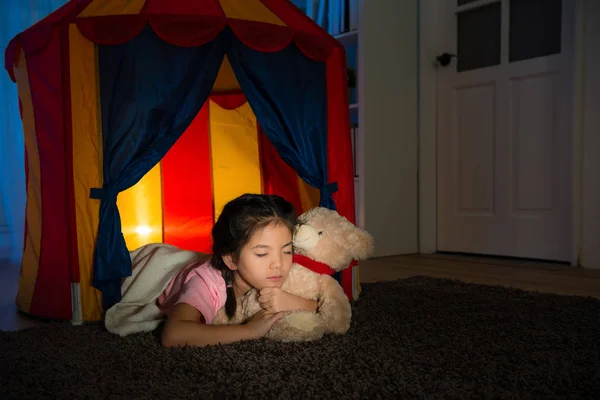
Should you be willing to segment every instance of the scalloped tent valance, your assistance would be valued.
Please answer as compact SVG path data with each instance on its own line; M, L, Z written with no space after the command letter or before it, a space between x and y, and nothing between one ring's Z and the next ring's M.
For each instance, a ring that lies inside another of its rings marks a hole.
M148 23L159 38L171 44L186 47L202 46L215 38L228 26L240 41L250 48L263 52L277 52L294 43L305 56L316 61L326 61L330 56L333 48L337 47L344 53L344 47L286 0L248 0L244 2L237 0L165 0L112 0L72 0L63 7L15 37L9 43L5 52L5 67L11 78L15 82L13 69L22 50L26 56L40 52L50 43L54 30L64 30L67 35L70 25L75 25L84 37L98 45L115 45L125 43L134 39ZM261 13L257 16L248 10L260 9ZM255 3L256 9L250 8L249 3Z

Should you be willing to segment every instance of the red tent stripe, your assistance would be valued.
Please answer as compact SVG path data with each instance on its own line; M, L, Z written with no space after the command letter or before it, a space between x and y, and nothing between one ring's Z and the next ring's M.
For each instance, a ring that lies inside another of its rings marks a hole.
M28 64L33 106L36 117L36 129L40 158L42 211L42 233L39 269L30 310L32 314L43 317L47 316L62 319L70 319L72 314L71 309L70 264L72 260L70 255L71 247L68 239L70 232L70 213L68 196L71 192L67 187L66 176L72 172L67 170L65 146L66 142L63 115L64 98L63 93L61 63L48 63L44 60L61 59L61 42L59 36L59 29L54 29L48 45L40 53L29 55Z
M299 191L297 174L281 157L278 152L269 140L259 125L258 129L259 133L259 139L262 175L263 181L263 192L266 194L275 194L283 197L294 205L298 214L302 213L302 203Z
M235 91L237 92L218 93L214 93L210 95L210 100L214 101L218 106L227 110L233 110L238 108L244 105L248 101L242 91Z
M328 107L328 165L329 182L338 182L338 191L332 195L339 214L347 218L350 222L355 223L354 184L352 166L352 153L350 137L350 130L345 52L343 48L336 46L326 64ZM342 286L349 298L353 299L352 269L351 267L344 270L342 274Z
M351 136L350 127L345 56L343 48L335 48L326 65L328 106L328 134L327 138L328 154L328 167L329 181L338 183L338 191L333 196L339 213L344 216L353 223L355 223L354 198L354 184L352 166L352 152L350 136Z
M63 97L63 113L65 144L65 162L67 193L68 220L64 222L68 225L70 242L68 243L70 260L70 270L71 282L80 282L80 276L77 237L77 227L75 207L75 196L73 166L73 133L71 99L70 61L68 49L69 49L69 29L68 25L61 25L61 45L63 50L61 53L63 73L63 93L68 94Z
M209 105L207 101L189 127L161 161L161 166L163 186L163 218L164 242L183 248L208 253L211 249L211 231L213 223L213 203L209 135Z

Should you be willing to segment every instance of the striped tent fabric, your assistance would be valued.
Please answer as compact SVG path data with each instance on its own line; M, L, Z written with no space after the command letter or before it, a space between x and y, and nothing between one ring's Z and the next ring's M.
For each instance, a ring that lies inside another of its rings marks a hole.
M36 316L77 321L101 321L104 311L102 290L94 285L95 258L98 254L103 202L89 193L106 186L111 167L106 161L126 153L128 142L115 140L110 134L116 112L121 120L136 113L136 104L125 98L124 83L116 84L123 63L131 63L131 77L150 76L157 67L142 56L129 60L126 52L118 53L123 46L138 46L136 54L152 53L157 64L176 75L176 60L185 60L184 50L196 48L222 56L208 98L199 105L172 145L134 184L119 192L115 202L120 218L120 231L128 252L147 243L164 243L208 253L211 246L210 231L224 204L244 192L282 194L301 212L323 203L325 186L319 188L300 177L307 172L292 167L279 141L274 141L272 122L262 117L266 125L259 123L260 96L242 89L240 73L251 74L240 66L250 53L219 52L226 29L248 49L265 55L265 62L279 72L287 69L273 56L285 57L287 51L299 51L325 78L322 95L317 89L312 96L326 102L322 110L327 128L322 132L328 182L334 182L338 189L330 194L337 211L355 224L354 196L344 48L287 0L73 0L13 39L6 50L5 67L16 83L25 139L27 194L24 249L16 304L21 311ZM338 277L348 297L356 300L360 291L356 262ZM163 86L151 79L137 84L159 97L166 96L163 88L172 83L168 76ZM276 105L286 109L307 99L292 96L289 102ZM119 66L115 67L116 54L124 54ZM163 42L174 46L162 49ZM177 108L189 107L184 101Z

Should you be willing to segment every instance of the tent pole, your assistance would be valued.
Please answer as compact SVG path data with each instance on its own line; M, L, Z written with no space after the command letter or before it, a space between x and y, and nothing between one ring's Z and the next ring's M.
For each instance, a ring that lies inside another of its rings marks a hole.
M83 324L82 318L80 285L79 282L71 282L72 306L72 319L71 321L72 325L78 326Z

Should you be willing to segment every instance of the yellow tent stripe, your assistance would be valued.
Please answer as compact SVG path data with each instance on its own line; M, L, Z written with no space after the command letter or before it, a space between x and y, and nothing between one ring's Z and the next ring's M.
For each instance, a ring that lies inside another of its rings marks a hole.
M160 163L154 167L135 185L125 191L120 193L117 200L117 204L120 213L122 225L122 230L128 250L131 251L150 243L163 243L162 181Z
M102 162L102 139L99 112L97 81L93 77L96 73L96 52L95 45L82 36L75 24L71 24L69 28L72 111L73 149L73 164L75 204L77 235L77 243L80 278L80 293L83 321L101 320L103 312L100 292L92 286L93 255L96 242L99 219L100 201L89 199L90 188L97 187L102 187L103 179Z
M219 0L224 13L227 18L261 22L273 24L275 25L286 26L284 22L267 8L260 0Z
M42 221L41 175L39 151L36 136L35 119L30 86L25 53L21 51L18 65L14 70L18 89L18 93L21 103L25 146L27 151L28 165L27 203L26 207L27 233L22 261L16 304L21 311L29 312L34 292L39 266L41 243Z
M262 193L262 176L260 167L257 125L256 118L248 103L234 110L223 109L211 100L209 106L211 157L213 181L213 194L215 209L215 221L220 214L225 204L234 198L245 193Z
M227 56L225 56L219 71L215 82L213 86L213 92L219 92L236 90L240 90L240 87Z
M319 205L320 198L320 194L319 190L313 187L307 183L301 178L297 175L297 181L300 198L302 206L302 212L304 212L315 207Z
M86 17L101 16L114 15L139 14L146 1L147 0L116 0L118 1L110 0L93 0L79 15L79 17Z

